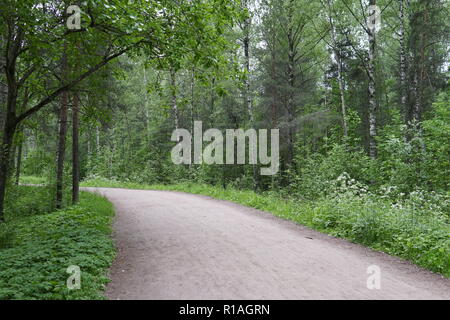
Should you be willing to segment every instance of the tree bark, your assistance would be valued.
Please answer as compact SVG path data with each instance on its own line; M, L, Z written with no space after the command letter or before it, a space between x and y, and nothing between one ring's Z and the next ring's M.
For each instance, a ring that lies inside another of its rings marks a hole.
M73 96L72 119L72 202L75 206L79 201L79 177L80 173L79 152L79 97L76 91Z
M345 97L345 90L343 74L343 67L342 56L340 51L338 47L336 31L332 14L331 5L330 0L328 0L328 16L331 32L333 51L335 56L338 69L338 81L340 93L341 105L342 124L343 124L344 137L348 137L347 111Z
M179 129L179 115L177 103L177 96L176 89L177 91L176 85L177 87L176 78L176 72L173 67L172 69L171 67L170 72L171 94L172 112L173 110L175 129Z
M287 72L288 76L288 81L289 89L287 106L288 116L288 148L287 161L288 167L292 167L293 163L294 151L294 130L295 108L294 104L295 78L295 73L296 41L294 33L293 19L294 11L294 1L290 0L290 5L288 11L288 18L289 24L287 37L288 43L288 68Z
M6 187L8 178L9 168L9 160L11 147L12 147L15 130L16 123L10 119L9 120L7 115L5 126L2 142L2 146L0 154L0 222L4 222L4 202L6 191Z
M375 26L372 28L368 28L369 50L368 73L369 82L368 86L369 102L369 154L372 159L376 159L377 155L377 145L376 141L377 131L377 123L376 114L377 110L376 93L375 63L376 55L376 30ZM376 5L376 0L371 0L369 5Z
M148 85L147 72L145 65L143 68L143 74L145 90L145 98L144 109L145 119L146 135L146 139L145 143L147 148L149 146L151 138L150 129L150 117L148 105L149 100L148 97L147 89Z
M58 142L57 153L56 176L56 208L60 210L63 206L63 185L64 173L65 151L66 145L67 123L68 99L68 92L67 90L62 93L60 102L59 125ZM67 72L67 59L65 53L62 60L63 79L65 79Z
M414 74L414 96L415 100L413 110L413 114L412 118L415 123L420 134L421 129L421 125L423 106L423 83L425 79L426 51L427 41L426 37L427 35L426 31L428 26L428 8L426 3L422 13L423 17L423 21L420 31L419 44L420 52L417 60L415 73Z
M406 51L405 40L405 15L404 11L405 7L404 0L399 0L400 22L400 28L399 32L400 38L400 79L401 101L401 107L404 113L405 117L405 122L408 123L408 118L407 95L406 81L407 69Z
M191 132L194 132L194 125L196 116L195 107L195 80L196 82L195 75L195 70L196 69L192 68L191 75L190 93L191 97L190 106L191 126Z
M15 184L18 185L19 185L20 178L21 172L22 154L23 147L23 143L21 140L18 145L17 155L16 162L16 169Z
M277 74L276 59L277 55L276 54L276 36L275 32L272 32L272 45L270 46L271 56L271 64L270 68L272 84L271 85L271 92L270 90L271 96L271 120L272 128L278 128L278 100L279 102L277 89L275 84L278 80Z
M3 130L2 145L0 151L0 222L4 222L4 202L6 191L7 182L10 170L9 161L15 133L18 123L16 115L18 89L19 85L16 76L16 64L23 37L23 33L20 27L15 33L11 22L9 22L8 31L7 44L5 52L5 67L4 67L6 78L8 91L6 105L7 103Z
M253 118L252 101L250 92L251 88L250 83L250 34L251 18L247 17L244 22L243 30L244 36L243 43L244 47L245 67L246 74L245 83L244 99L245 107L248 113L250 118L250 122L253 123ZM249 11L249 7L248 0L244 0L244 8Z
M246 74L245 81L244 98L245 108L249 115L251 128L254 126L254 116L253 109L251 92L250 73L250 30L252 21L250 17L246 17L243 28L244 37L243 41L244 47L245 69ZM259 187L259 178L257 165L253 164L252 167L253 180L254 190L257 190ZM250 15L249 0L244 0L244 7Z
M8 90L7 85L3 83L4 81L3 76L3 72L1 72L0 81L0 130L4 129L6 114L7 105L7 100ZM0 70L3 70L6 65L5 55L1 54L0 55ZM4 53L4 48L5 42L2 36L0 34L0 53Z
M337 57L338 71L338 78L340 94L341 102L341 108L343 127L344 137L348 137L348 130L347 115L347 111L345 97L345 89L343 76L342 57L339 56L340 52L337 52L338 58Z

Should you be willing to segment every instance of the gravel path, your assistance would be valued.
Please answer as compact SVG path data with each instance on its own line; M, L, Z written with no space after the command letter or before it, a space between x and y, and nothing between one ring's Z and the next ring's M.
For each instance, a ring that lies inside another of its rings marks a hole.
M117 212L114 228L114 239L119 252L110 272L112 280L107 289L107 296L111 299L319 299L450 299L450 281L404 261L343 240L333 238L262 212L231 203L206 197L175 192L86 188L105 196L114 204ZM367 285L368 267L374 265L379 266L381 273L381 289L368 290Z

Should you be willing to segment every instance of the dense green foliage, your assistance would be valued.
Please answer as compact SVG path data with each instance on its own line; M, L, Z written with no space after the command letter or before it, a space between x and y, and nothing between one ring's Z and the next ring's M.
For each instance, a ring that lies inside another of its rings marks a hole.
M24 185L42 185L46 184L47 181L46 178L39 176L22 176L24 175L20 176L20 183Z
M48 205L48 192L46 188L34 187L20 187L16 194L20 195L20 201L9 202L7 220L5 224L0 225L0 299L103 299L102 291L108 280L106 272L113 260L115 253L110 236L113 211L112 205L104 198L88 193L82 193L80 204L60 211L46 212ZM73 265L79 266L81 270L81 290L69 290L65 284L70 274L66 273L67 268Z

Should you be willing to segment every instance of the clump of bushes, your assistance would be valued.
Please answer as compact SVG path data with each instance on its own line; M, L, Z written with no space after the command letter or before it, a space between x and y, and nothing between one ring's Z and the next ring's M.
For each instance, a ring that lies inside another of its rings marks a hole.
M348 174L343 174L333 183L336 189L333 195L314 202L314 206L307 215L311 216L308 220L311 227L335 236L342 237L363 244L390 254L400 256L424 267L450 277L450 227L448 223L448 206L450 198L448 195L421 191L416 191L393 200L391 198L392 187L377 194L369 192L367 187L350 178Z

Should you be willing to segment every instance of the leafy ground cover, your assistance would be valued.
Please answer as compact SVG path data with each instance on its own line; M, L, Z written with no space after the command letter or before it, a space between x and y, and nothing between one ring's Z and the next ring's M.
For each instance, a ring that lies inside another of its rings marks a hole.
M19 187L15 194L15 199L9 201L6 210L6 223L0 225L0 299L104 299L102 292L108 280L106 272L113 260L115 253L111 237L111 225L114 212L112 204L100 196L84 192L82 193L79 205L69 207L63 210L48 212L48 189L41 187ZM68 290L67 285L67 280L71 274L66 272L69 266L79 266L81 271L81 290Z

